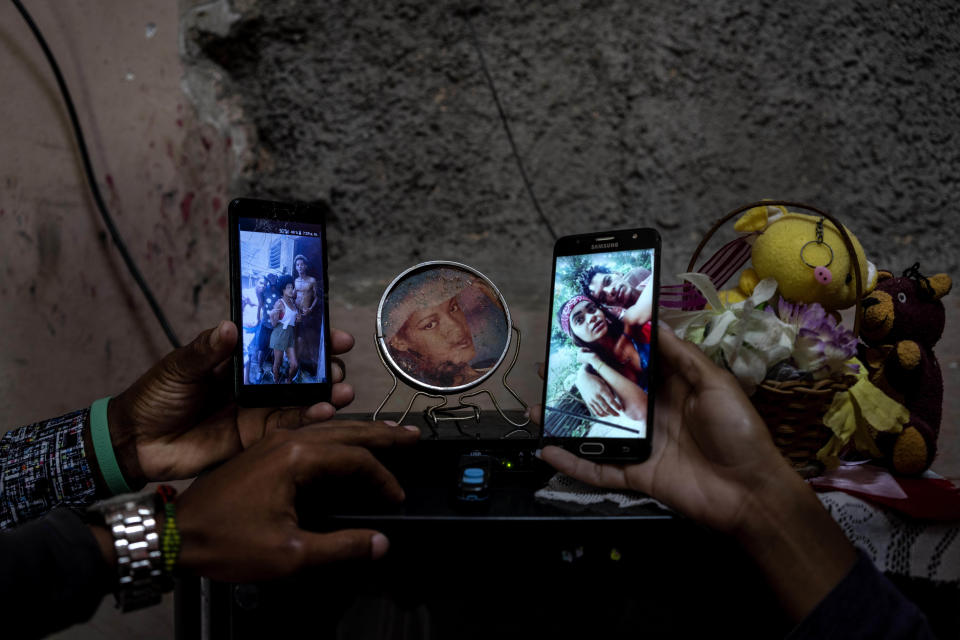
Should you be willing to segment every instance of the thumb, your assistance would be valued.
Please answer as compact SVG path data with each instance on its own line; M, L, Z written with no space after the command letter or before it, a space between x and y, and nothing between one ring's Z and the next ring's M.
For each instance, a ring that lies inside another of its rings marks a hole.
M528 407L528 416L533 423L538 425L542 425L542 405L538 404Z
M320 534L303 531L301 535L301 541L303 545L305 562L309 565L317 565L348 560L376 560L385 555L389 547L389 541L383 534L373 530L363 529L348 529L329 533Z
M225 320L219 323L217 327L202 332L189 344L170 353L165 359L164 364L169 373L183 382L192 382L209 374L220 364L231 355L237 340L237 328L232 322Z

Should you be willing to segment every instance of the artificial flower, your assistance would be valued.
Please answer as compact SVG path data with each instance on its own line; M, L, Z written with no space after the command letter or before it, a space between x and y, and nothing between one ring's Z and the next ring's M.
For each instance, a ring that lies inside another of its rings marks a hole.
M823 379L845 371L847 361L856 355L858 341L856 335L839 324L834 316L826 312L820 304L795 304L780 298L777 307L777 314L780 319L797 328L797 336L792 355L793 361L797 368L810 374L813 379ZM772 312L772 306L767 310Z
M720 298L714 285L707 275L696 273L684 273L679 277L695 285L711 307L697 311L683 311L663 308L659 315L679 337L695 342L716 363L729 369L736 377L748 395L752 395L757 385L765 379L769 370L775 365L791 356L798 330L794 325L784 322L775 314L766 313L761 309L776 292L778 283L771 277L759 282L750 298L741 302L725 305Z
M824 425L831 429L833 434L830 440L817 454L817 458L829 467L836 466L839 455L852 439L856 450L868 453L877 458L883 457L874 441L873 432L882 431L895 434L900 433L909 421L909 411L902 405L886 394L869 380L868 369L864 366L857 366L857 382L846 391L837 392L823 419Z

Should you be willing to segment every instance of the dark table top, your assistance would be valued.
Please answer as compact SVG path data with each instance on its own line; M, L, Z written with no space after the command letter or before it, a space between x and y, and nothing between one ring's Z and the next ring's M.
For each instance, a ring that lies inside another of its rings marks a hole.
M410 413L403 422L419 426L423 433L422 441L408 450L390 452L382 458L404 487L407 496L403 505L338 504L335 510L324 515L338 527L360 525L370 526L378 522L399 526L405 521L411 524L442 521L461 521L475 526L478 521L516 522L588 520L670 520L672 515L654 506L640 505L624 509L611 502L587 505L537 499L534 495L556 472L532 454L539 445L537 425L529 424L530 437L520 433L494 412L482 412L479 423L471 422L457 426L449 423L441 424L436 431L430 429L421 413ZM489 501L482 505L460 504L456 499L457 479L461 456L478 451L494 460ZM367 415L352 414L341 416L350 419L369 419ZM381 419L396 420L400 414L385 414ZM515 412L508 415L517 423L523 416ZM513 436L505 439L501 436L512 432Z

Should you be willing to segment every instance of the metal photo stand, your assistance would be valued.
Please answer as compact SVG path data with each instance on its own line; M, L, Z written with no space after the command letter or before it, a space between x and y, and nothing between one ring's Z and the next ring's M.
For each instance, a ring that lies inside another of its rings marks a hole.
M512 348L512 357L501 378L502 387L526 410L528 406L508 384L507 379L518 359L522 333L510 320L509 310L500 292L483 274L464 264L446 261L432 261L416 265L400 274L386 289L378 310L375 340L380 361L393 379L392 387L374 413L372 419L376 420L387 403L397 390L400 380L415 390L398 421L402 422L410 412L416 400L421 397L438 400L423 410L424 420L431 430L433 439L440 439L439 427L444 423L453 423L460 435L470 438L481 439L480 433L471 434L464 431L464 425L470 422L480 424L481 408L476 399L484 395L488 396L500 418L513 428L500 439L531 438L535 437L526 427L530 422L529 416L521 422L511 419L504 411L493 392L486 388L472 389L490 378L501 366ZM476 381L454 387L436 386L414 377L395 362L388 348L384 328L385 305L398 284L412 277L423 277L431 271L439 269L451 271L456 270L465 272L475 278L495 294L504 314L509 330L504 348L496 364ZM450 399L456 395L456 404L451 404Z

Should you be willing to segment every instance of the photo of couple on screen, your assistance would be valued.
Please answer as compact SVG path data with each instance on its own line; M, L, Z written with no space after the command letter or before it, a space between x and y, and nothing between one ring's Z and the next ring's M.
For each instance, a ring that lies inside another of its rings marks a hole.
M653 300L653 249L557 257L555 278L546 402L544 418L544 435L552 437L597 438L640 438L646 435Z

